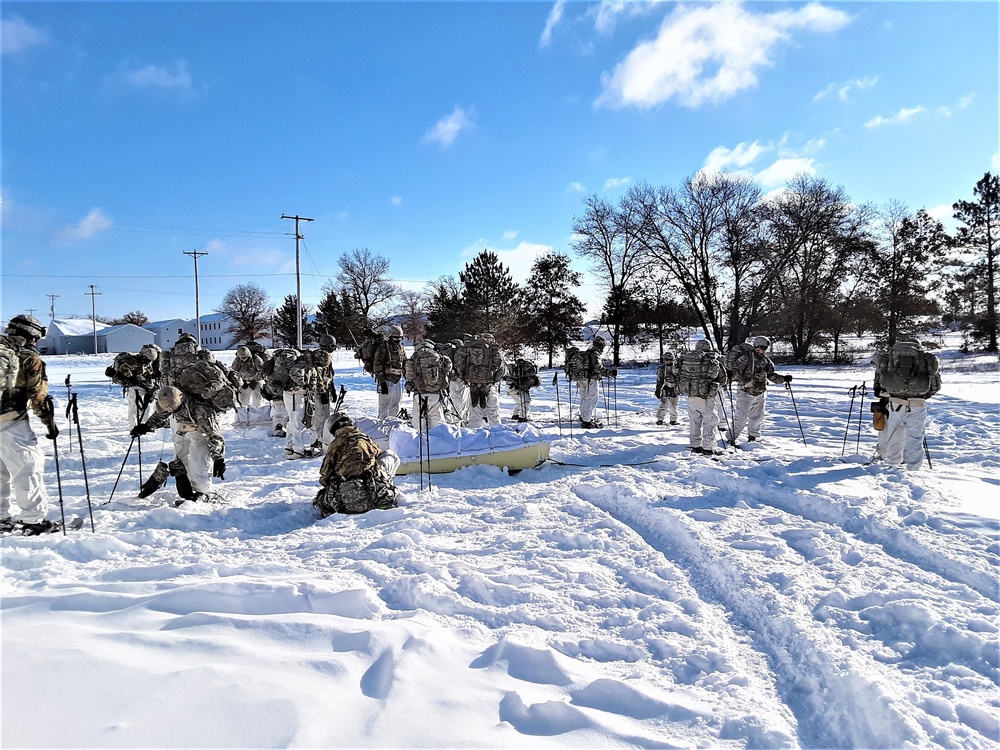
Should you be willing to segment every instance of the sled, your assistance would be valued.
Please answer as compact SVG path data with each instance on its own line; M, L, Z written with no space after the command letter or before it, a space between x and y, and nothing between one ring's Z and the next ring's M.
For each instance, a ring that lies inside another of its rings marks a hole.
M404 475L428 471L433 474L449 473L471 465L492 465L513 472L537 466L548 458L550 446L530 424L507 425L470 429L443 424L433 427L426 433L421 433L419 444L416 430L406 423L398 420L373 420L362 418L357 421L357 427L370 436L385 450L391 450L399 456L401 462L395 474Z

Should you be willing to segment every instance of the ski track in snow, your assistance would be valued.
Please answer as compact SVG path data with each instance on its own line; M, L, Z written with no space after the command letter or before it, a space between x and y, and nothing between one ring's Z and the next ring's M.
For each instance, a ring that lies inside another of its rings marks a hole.
M871 375L868 368L795 368L795 398L807 445L787 393L770 392L764 441L717 461L686 454L687 427L652 426L652 369L623 371L609 397L605 429L586 432L555 424L557 401L544 387L533 409L553 442L552 463L512 476L487 465L433 477L433 489L421 492L416 477L399 478L399 509L316 521L311 510L320 460L284 461L283 445L263 428L227 428L226 504L169 507L173 483L146 500L135 499L139 440L125 466L124 403L103 379L104 359L52 358L48 368L58 408L66 371L77 381L89 485L97 527L62 537L3 539L4 683L3 712L10 717L66 694L91 697L59 706L61 726L24 729L5 721L3 744L103 746L335 746L1000 747L997 572L1000 561L996 516L971 514L955 499L979 496L996 506L1000 427L994 370L943 371L946 389L931 404L928 433L936 471L911 473L863 465L873 442L866 400L861 438L856 433L858 403L845 439L850 386ZM78 438L64 430L58 445L68 514L87 516ZM352 414L374 411L370 380L340 353L337 381L347 386ZM141 441L145 475L170 444L164 432Z

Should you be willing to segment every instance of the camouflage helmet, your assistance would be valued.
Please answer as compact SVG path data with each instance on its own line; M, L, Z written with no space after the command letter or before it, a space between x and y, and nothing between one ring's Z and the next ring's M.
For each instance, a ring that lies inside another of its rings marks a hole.
M332 360L330 353L328 351L321 349L312 350L311 359L313 364L318 367L325 367L331 364Z
M183 394L178 388L168 385L159 389L156 394L156 399L157 407L162 411L171 413L179 409L183 401Z
M236 351L236 357L243 359L249 358L251 356L251 352L248 346L243 345L238 347Z
M450 344L457 348L463 347L465 342L461 338L451 339Z
M172 348L173 351L180 353L195 353L199 349L196 338L191 333L182 333L178 338Z
M327 351L332 351L336 346L336 338L330 334L321 334L318 341L320 349Z
M766 349L770 347L771 341L766 337L762 336L758 336L753 339L752 343L754 348L762 348Z
M139 353L151 363L157 360L162 350L157 344L147 344L142 346Z
M606 342L604 338L600 336L594 336L592 346L595 349L603 350L606 346Z
M496 343L495 337L492 333L487 332L479 334L479 335L476 337L486 342L491 344Z
M336 433L340 428L353 426L353 422L347 414L341 412L329 418L327 425L328 425L328 430L331 435Z
M661 358L662 362L666 363L667 362L673 362L675 357L673 351L665 351Z
M14 317L7 324L7 333L10 335L20 336L24 338L36 340L45 336L47 328L34 316L21 314Z
M385 330L386 336L389 338L395 338L400 339L403 337L403 333L402 328L398 325L388 325Z
M711 346L710 342L706 339L699 339L695 344L694 351L711 351Z

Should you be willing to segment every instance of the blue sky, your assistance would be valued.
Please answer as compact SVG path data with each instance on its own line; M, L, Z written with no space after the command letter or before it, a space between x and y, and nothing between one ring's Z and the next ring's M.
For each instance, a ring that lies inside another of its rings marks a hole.
M281 214L308 216L302 246L303 300L314 305L341 254L362 246L391 260L391 276L410 289L459 270L484 247L497 252L521 282L538 252L570 250L572 221L588 194L615 200L636 181L674 185L703 168L748 171L770 191L797 171L807 170L842 186L856 202L898 201L942 215L998 162L998 4L994 2L704 3L572 2L225 2L7 3L2 5L2 318L32 309L45 320L54 293L57 317L90 312L89 284L96 286L98 314L113 317L138 308L154 319L194 316L193 263L185 251L209 252L199 260L202 314L215 309L228 287L252 281L267 289L275 305L295 289L293 224ZM599 291L589 284L582 294L595 309Z

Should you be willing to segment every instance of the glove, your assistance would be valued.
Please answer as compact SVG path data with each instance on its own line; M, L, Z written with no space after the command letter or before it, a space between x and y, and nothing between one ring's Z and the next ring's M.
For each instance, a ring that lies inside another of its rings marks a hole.
M734 379L736 375L736 371L727 369L726 371L727 379L730 381L734 380Z
M405 384L405 389L407 393L407 394L411 394L414 390L414 386L412 382L408 381Z
M617 378L618 372L618 370L616 369L612 369L610 374L612 378Z
M784 378L784 383L788 383L792 382L793 376L791 375L785 375Z
M221 457L214 459L212 476L221 480L224 480L224 476L226 467L224 458Z
M152 427L145 423L140 423L133 427L130 432L130 437L136 438L149 433L153 431Z
M46 422L47 431L46 438L55 441L59 434L59 430L53 419L52 421Z
M879 385L875 385L873 388L873 393L876 398L880 397L881 393L882 393L882 389Z
M384 381L379 383L377 389L380 394L384 395L388 395L389 389L388 382Z
M660 398L662 397L662 392L660 388L656 388L655 391L655 397L659 399Z

